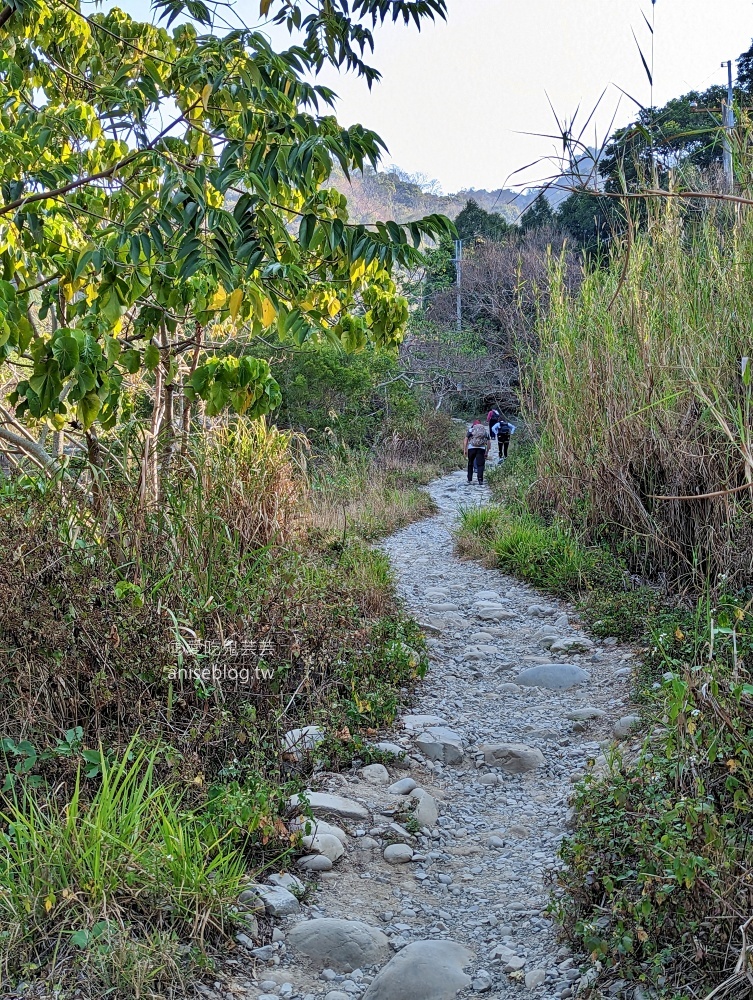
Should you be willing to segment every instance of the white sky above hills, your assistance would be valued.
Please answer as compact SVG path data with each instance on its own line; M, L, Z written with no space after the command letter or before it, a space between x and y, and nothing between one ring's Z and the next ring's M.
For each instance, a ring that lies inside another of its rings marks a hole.
M727 83L721 60L734 59L749 46L753 35L753 3L749 0L656 0L654 7L649 0L448 0L449 21L417 30L391 25L377 32L373 62L384 76L371 92L361 80L325 69L321 79L339 93L338 118L344 125L360 122L378 132L390 149L384 161L438 180L445 193L471 187L493 189L510 183L534 183L549 176L553 166L543 161L516 175L519 168L552 155L557 145L545 135L558 131L550 103L561 120L571 119L580 104L577 122L584 124L605 88L605 94L583 139L590 145L632 118L637 106L618 87L642 103L650 103L650 87L631 31L636 35L650 64L651 36L642 15L655 16L653 102L658 105L689 90ZM258 0L241 0L233 6L249 25L257 24ZM118 5L140 18L150 18L148 0L120 0ZM287 34L275 30L275 41L286 45Z

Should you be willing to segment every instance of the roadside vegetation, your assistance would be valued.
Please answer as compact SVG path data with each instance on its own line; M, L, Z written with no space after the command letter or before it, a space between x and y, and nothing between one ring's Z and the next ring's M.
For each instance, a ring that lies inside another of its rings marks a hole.
M642 703L647 733L639 745L617 747L577 785L575 830L562 846L562 869L555 874L552 908L567 934L599 970L598 989L631 990L636 986L669 997L702 997L716 987L746 992L746 956L735 974L752 905L749 857L752 675L749 670L752 590L750 463L751 373L749 369L753 227L746 210L646 200L627 238L585 269L582 285L574 294L564 288L553 267L549 307L537 325L538 349L530 354L524 405L536 435L535 443L514 449L507 464L490 475L495 505L464 511L457 541L460 552L485 559L551 593L574 600L593 632L636 642L643 653L635 675L635 695Z
M97 509L80 501L91 469L84 458L66 462L69 482L30 473L0 481L0 586L6 599L0 619L2 656L0 803L3 852L0 867L0 931L6 981L31 975L62 983L83 973L92 991L114 988L119 996L152 996L210 965L219 948L244 926L236 909L239 892L258 872L292 863L297 841L289 826L288 797L304 787L318 761L330 769L369 760L375 733L390 722L426 665L423 638L397 602L387 559L367 543L430 512L430 500L418 485L445 469L447 454L457 451L450 419L423 413L417 399L394 422L382 412L382 430L369 447L314 447L298 433L237 417L191 437L187 455L163 481L161 500L132 517L140 465L125 431L101 442L114 457L97 471ZM283 734L298 726L317 724L327 734L321 750L299 762L284 753ZM360 361L362 379L377 385L384 362L376 357L373 369ZM329 390L312 378L307 391L313 408Z

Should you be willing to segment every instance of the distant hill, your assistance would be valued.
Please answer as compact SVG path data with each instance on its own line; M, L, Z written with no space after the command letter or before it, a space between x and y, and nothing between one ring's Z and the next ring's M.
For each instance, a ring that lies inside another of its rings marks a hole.
M470 189L447 195L438 193L436 183L405 173L397 168L376 172L368 167L364 172L352 174L349 182L340 171L333 172L329 183L347 196L350 219L355 222L367 224L380 220L393 220L400 223L412 221L429 214L440 213L454 219L470 199L474 199L478 205L487 211L497 212L510 222L514 222L535 197L536 192L522 193L503 188L491 191L483 189Z

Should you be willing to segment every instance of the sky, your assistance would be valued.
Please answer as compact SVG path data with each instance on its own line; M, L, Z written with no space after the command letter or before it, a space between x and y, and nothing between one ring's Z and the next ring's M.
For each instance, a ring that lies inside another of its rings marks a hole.
M421 29L390 25L377 31L375 52L371 60L384 77L370 92L363 80L326 69L321 79L338 93L337 117L344 126L357 122L375 130L389 146L384 162L437 181L446 194L465 188L494 188L544 180L553 172L550 158L558 146L550 136L558 131L556 118L570 120L580 106L576 121L583 124L596 106L596 112L584 137L591 145L634 117L636 106L618 87L643 104L651 103L651 92L632 31L651 64L651 34L642 15L655 22L653 64L655 106L690 90L727 82L722 60L735 59L749 47L753 33L753 2L749 0L657 0L653 6L650 0L448 0L448 20ZM238 0L236 7L247 23L255 23L259 0ZM119 6L140 17L147 16L147 0L119 0ZM285 44L287 37L275 32L274 39Z

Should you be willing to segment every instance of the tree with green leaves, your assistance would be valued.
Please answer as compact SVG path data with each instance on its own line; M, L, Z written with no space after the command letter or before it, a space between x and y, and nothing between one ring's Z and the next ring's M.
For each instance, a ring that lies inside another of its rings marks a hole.
M511 228L505 219L497 213L485 211L474 199L469 199L464 207L456 217L455 222L458 238L467 241L482 239L498 242L504 238Z
M140 23L117 8L88 15L77 0L11 0L0 12L0 362L5 364L11 390L0 411L0 442L46 467L55 460L38 441L40 428L85 432L95 455L97 434L118 426L124 387L139 376L152 388L152 417L144 451L143 489L156 487L158 450L166 467L199 402L209 417L227 408L255 418L276 406L280 394L266 362L254 357L253 341L269 335L297 344L329 341L355 351L366 344L395 345L402 336L408 309L389 275L394 265L412 265L424 239L439 239L453 227L437 215L401 226L389 221L370 227L348 223L346 198L325 184L335 163L346 173L377 163L383 144L376 134L358 125L343 129L332 114L334 92L314 81L325 62L352 70L374 83L380 74L364 60L373 47L372 27L389 19L415 23L445 14L445 0L324 0L306 5L296 0L261 0L260 13L300 34L300 43L276 52L264 34L241 25L219 32L219 15L200 0L156 0L162 24Z
M522 232L549 227L555 224L555 215L545 195L542 193L537 197L521 216L519 225Z

